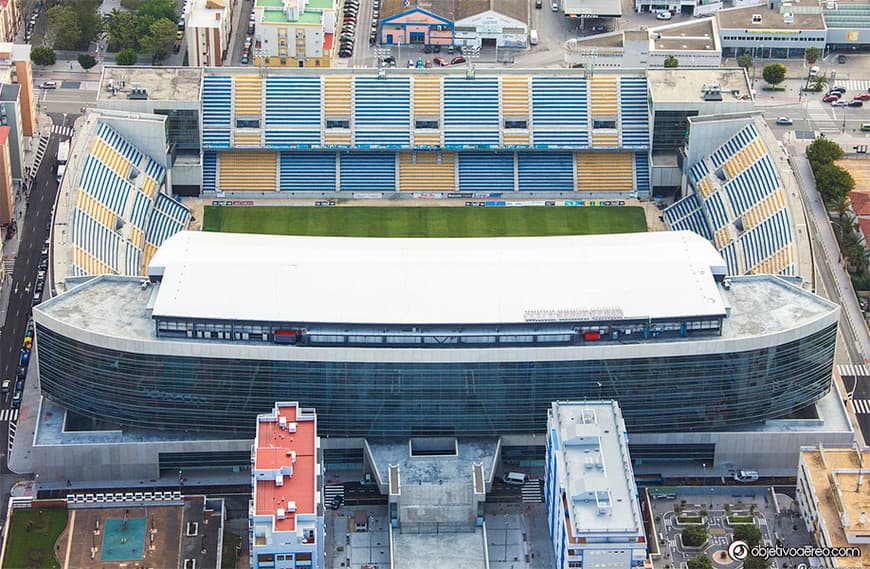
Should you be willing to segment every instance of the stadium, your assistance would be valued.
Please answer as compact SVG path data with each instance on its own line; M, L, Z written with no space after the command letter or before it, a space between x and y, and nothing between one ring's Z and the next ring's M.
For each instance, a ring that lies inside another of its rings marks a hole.
M790 449L819 441L836 444L848 438L850 426L830 382L839 308L805 289L811 274L807 241L798 239L802 205L790 195L791 173L779 166L775 141L758 115L747 113L690 117L684 150L682 199L654 215L630 207L575 207L649 197L653 117L643 72L590 77L573 72L401 72L382 78L370 72L280 70L262 77L227 69L200 70L200 150L195 161L173 153L174 119L155 99L140 109L90 111L76 134L73 164L61 187L52 237L52 281L57 295L34 309L42 399L33 447L46 479L142 478L182 467L244 467L256 415L282 399L317 408L326 451L361 448L361 440L416 436L499 437L523 456L538 456L547 410L554 399L616 398L623 410L637 461L703 460L722 465L750 456L759 464L791 469ZM387 207L297 207L324 197L399 198ZM449 196L487 207L409 207ZM195 199L172 195L200 175ZM576 114L557 110L564 99L576 102ZM454 83L476 86L459 98ZM92 183L97 174L114 183Z

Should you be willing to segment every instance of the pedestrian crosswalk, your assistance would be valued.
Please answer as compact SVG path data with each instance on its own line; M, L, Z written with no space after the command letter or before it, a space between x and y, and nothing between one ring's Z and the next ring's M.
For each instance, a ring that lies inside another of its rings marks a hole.
M829 106L817 100L812 100L807 103L807 114L809 121L813 124L814 130L827 133L836 133L840 131L835 119L831 114L832 110Z
M870 400L858 399L853 399L852 404L855 414L870 414Z
M75 130L72 127L60 125L53 125L51 131L53 133L61 135L63 137L67 137L71 138Z
M339 496L344 497L344 486L339 484L340 485L326 485L324 488L324 503L329 504L335 496Z
M846 376L851 377L870 377L870 366L866 365L837 365L838 374L842 377Z
M522 501L524 503L539 503L543 502L543 488L540 480L536 479L528 479L523 485L521 489Z
M19 414L19 409L7 408L0 410L0 422L17 421Z
M854 91L865 92L870 88L870 80L834 80L831 86L842 87L847 90L847 94Z

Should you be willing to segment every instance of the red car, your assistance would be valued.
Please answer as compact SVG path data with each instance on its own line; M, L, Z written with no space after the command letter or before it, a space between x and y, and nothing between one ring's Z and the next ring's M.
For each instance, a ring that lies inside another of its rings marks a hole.
M823 98L822 101L828 103L834 102L839 100L841 98L837 95L832 94Z
M853 99L853 100L868 101L870 101L870 93L862 93L858 95L856 95Z
M457 56L452 59L450 63L452 65L466 63L466 58L465 58L461 56Z
M440 57L436 57L431 61L437 66L446 66L448 65L444 58Z

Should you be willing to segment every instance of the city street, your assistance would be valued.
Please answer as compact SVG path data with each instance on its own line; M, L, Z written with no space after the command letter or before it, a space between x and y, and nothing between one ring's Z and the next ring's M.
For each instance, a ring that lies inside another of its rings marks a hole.
M26 214L19 223L20 242L11 281L3 285L9 287L9 303L0 335L0 379L15 379L27 321L30 316L33 286L36 278L41 251L47 238L57 187L55 163L58 143L63 137L57 133L57 126L71 127L76 117L51 114L51 118L55 125L49 138L43 159L32 183L28 188L30 194ZM0 464L0 509L5 510L9 490L19 476L10 472L7 467L7 459L9 432L9 423L5 421L0 424L2 435L2 460ZM11 391L0 399L0 408L5 409L9 408L12 395Z

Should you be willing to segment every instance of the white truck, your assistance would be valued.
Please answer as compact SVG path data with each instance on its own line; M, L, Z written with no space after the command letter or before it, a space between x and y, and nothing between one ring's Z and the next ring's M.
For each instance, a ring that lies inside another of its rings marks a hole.
M64 141L59 143L57 153L57 180L59 184L63 177L69 156L70 148L70 141Z

